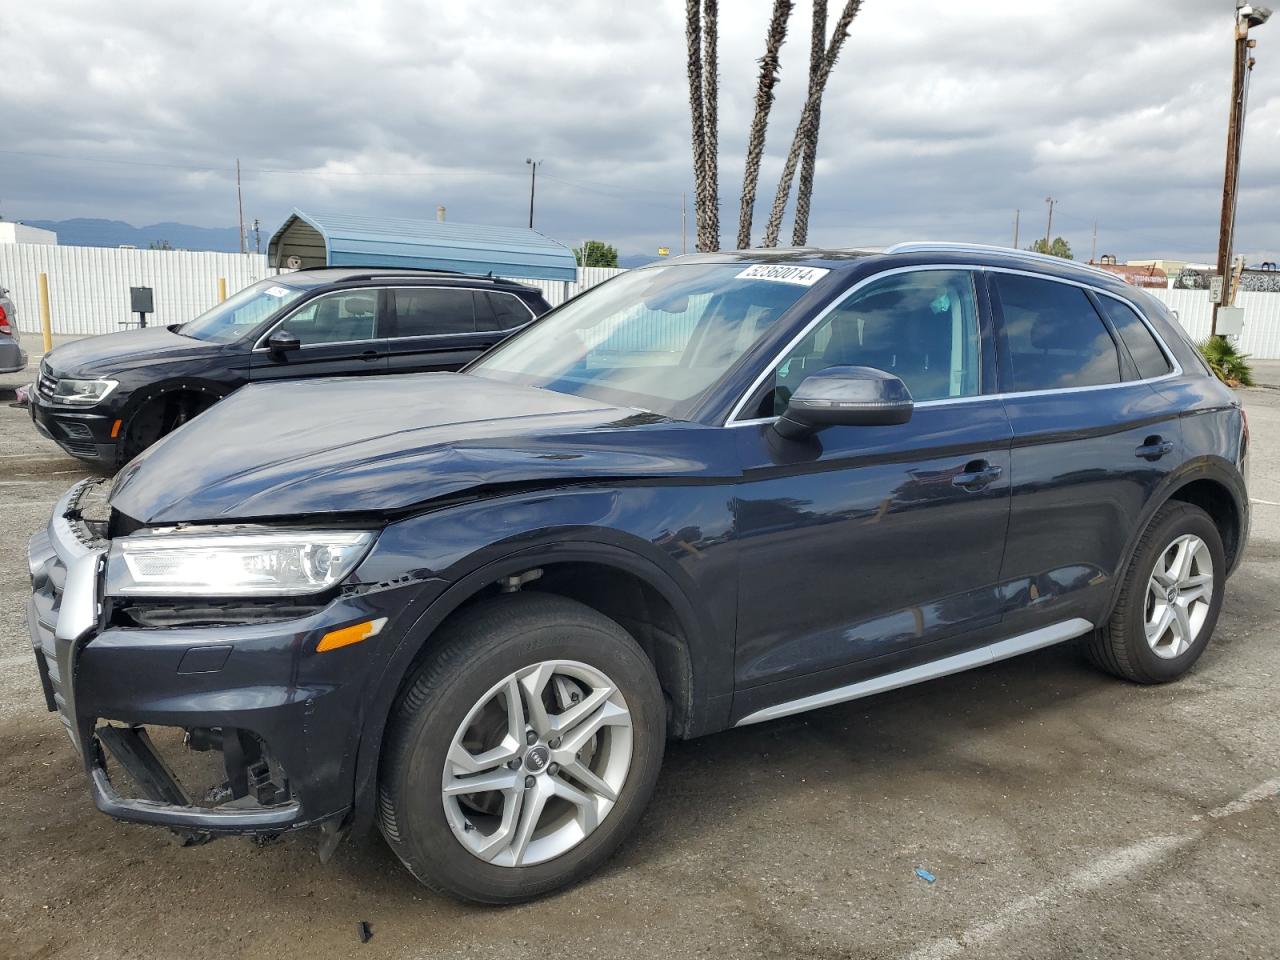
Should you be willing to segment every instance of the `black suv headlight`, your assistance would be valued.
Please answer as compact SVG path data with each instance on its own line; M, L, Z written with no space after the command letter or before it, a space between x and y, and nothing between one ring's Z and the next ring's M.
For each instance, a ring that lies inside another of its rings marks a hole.
M58 402L88 406L96 404L102 400L118 386L118 381L109 379L96 379L92 380L63 378L57 380L54 388L53 399Z
M337 530L278 530L245 532L244 528L225 530L209 528L198 533L178 530L141 532L112 540L107 562L106 594L117 597L191 597L296 596L320 593L336 585L350 573L370 549L376 534L371 531Z

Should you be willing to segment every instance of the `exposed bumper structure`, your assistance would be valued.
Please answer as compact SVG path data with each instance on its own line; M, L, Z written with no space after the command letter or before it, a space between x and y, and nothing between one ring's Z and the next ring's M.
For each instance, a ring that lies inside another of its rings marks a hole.
M398 642L393 629L354 647L317 654L315 645L329 631L377 617L388 617L404 606L401 589L340 596L305 609L263 610L261 620L218 625L131 627L101 592L108 543L82 515L102 481L89 479L61 497L46 530L32 538L28 549L33 588L28 619L37 667L49 710L57 712L83 762L97 809L119 819L165 826L189 833L270 833L342 819L352 806L356 748L363 719L364 694L383 645ZM216 778L203 793L180 781L167 761L192 759L194 750L222 758ZM172 734L169 753L155 746L147 731L161 728Z

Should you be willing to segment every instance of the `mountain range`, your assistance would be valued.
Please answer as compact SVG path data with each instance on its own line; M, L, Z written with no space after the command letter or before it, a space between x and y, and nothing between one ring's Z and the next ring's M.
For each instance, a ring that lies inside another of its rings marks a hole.
M145 249L154 244L166 243L174 249L228 252L239 252L239 230L235 227L213 228L170 222L137 227L123 221L91 218L75 218L61 221L23 220L30 226L56 231L59 245L103 247L131 246ZM262 241L264 248L269 235L263 234ZM250 233L250 245L252 249L253 237Z

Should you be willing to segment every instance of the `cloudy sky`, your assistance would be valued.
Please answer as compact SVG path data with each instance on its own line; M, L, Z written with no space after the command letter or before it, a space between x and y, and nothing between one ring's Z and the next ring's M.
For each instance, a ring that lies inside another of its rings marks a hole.
M43 1L7 4L0 44L0 212L8 219L118 218L139 225L165 220L220 227L236 223L234 161L243 162L246 217L275 227L291 209L429 217L444 203L452 221L518 225L528 218L528 157L539 158L537 228L568 243L598 237L633 255L680 245L680 193L692 189L682 3L503 0L480 2L208 3ZM1022 209L1022 246L1045 231L1046 195L1058 199L1053 225L1087 258L1096 219L1099 254L1211 258L1216 245L1230 76L1233 0L981 0L866 0L827 91L809 241L837 246L920 238L1010 243L1015 209ZM1280 256L1280 23L1258 29L1236 247L1253 261ZM747 131L769 0L721 0L721 200L724 243L733 244ZM753 235L757 240L797 118L806 80L810 7L799 0L785 48Z

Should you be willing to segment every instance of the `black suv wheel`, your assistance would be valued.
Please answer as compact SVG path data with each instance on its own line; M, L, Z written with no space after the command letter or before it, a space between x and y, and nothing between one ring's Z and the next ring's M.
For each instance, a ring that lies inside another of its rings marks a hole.
M633 828L653 792L665 744L665 704L653 667L640 647L618 624L582 604L552 595L525 592L482 603L448 624L431 653L410 678L394 712L380 774L380 827L389 844L415 877L429 887L472 900L499 904L526 900L580 880L596 869Z

